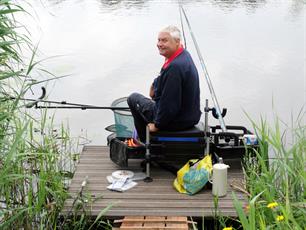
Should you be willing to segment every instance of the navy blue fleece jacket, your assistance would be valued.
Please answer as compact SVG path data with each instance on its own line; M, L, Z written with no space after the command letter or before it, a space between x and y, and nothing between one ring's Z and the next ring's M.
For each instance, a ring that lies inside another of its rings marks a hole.
M153 84L154 88L154 95L153 99L156 103L154 109L154 123L157 128L165 130L176 130L189 128L198 123L201 115L200 106L200 93L198 72L188 51L184 50L181 54L174 59L167 68L161 70L160 75L155 79Z

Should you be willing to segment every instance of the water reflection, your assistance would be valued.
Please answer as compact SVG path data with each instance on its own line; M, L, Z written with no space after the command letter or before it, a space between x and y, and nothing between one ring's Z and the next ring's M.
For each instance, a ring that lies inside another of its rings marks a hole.
M135 1L127 0L98 0L102 5L102 6L106 7L115 8L123 7L128 8L134 7L139 8L143 7L143 5L149 0L133 0Z
M256 9L264 7L268 3L267 0L158 0L156 4L163 4L167 3L172 4L177 4L180 2L185 6L197 4L210 4L219 8L225 12L230 12L238 8L244 8L250 13L254 13ZM125 9L140 9L148 7L149 3L154 1L152 0L96 0L101 6L103 10L113 11ZM303 9L306 3L302 0L291 0L291 6L289 9L291 16L297 16L304 13ZM59 5L62 3L67 2L67 0L46 0L52 5ZM77 3L86 2L86 0L76 0L73 4Z
M254 13L257 8L261 8L262 7L267 3L266 0L224 0L210 0L211 3L216 6L223 10L225 12L230 12L235 9L238 8L246 8L246 10L250 13Z
M146 3L150 1L151 0L97 0L97 2L101 4L103 8L106 8L110 10L115 10L120 8L124 8L128 9L133 7L138 8L142 8ZM51 5L56 5L67 2L67 0L47 0L50 4ZM89 0L75 0L74 4L78 2L85 2Z
M303 9L305 8L306 4L305 4L306 2L302 0L293 0L291 4L291 7L289 9L290 14L293 16L300 16L300 15L304 16L305 19L305 13L304 15L305 11Z
M130 10L140 10L146 7L148 7L148 0L132 0L134 1L128 0L110 0L112 1L106 0L97 0L98 4L99 3L101 11L104 12L108 13L111 11L115 12L116 11L123 11L123 14L125 14Z
M52 5L57 5L65 2L68 0L48 0L48 1L52 7Z

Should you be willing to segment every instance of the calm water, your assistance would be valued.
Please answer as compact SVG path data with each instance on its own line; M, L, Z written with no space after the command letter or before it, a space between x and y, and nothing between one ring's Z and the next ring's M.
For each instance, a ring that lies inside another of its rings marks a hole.
M107 106L115 99L126 96L135 91L148 95L149 86L158 73L163 61L156 48L156 39L158 31L165 26L171 24L181 26L177 0L112 0L29 0L36 15L22 19L24 23L28 24L35 42L39 42L39 58L58 56L44 62L43 67L58 75L70 74L70 76L47 85L49 99ZM257 122L261 116L272 122L275 113L286 123L290 125L292 116L296 117L305 104L305 30L305 4L303 0L225 0L184 0L183 4L198 42L214 87L220 106L229 109L224 121L228 125L242 125L252 128L245 112ZM84 135L95 144L105 144L108 133L103 128L114 122L112 112L99 110L90 111L72 110L57 110L56 115L57 124L68 121L73 136ZM187 36L187 48L191 53L197 65L201 78L201 97L203 106L205 98L212 100L188 31L185 24L185 32ZM28 97L39 97L39 87L33 89L35 94ZM219 123L210 116L210 125Z

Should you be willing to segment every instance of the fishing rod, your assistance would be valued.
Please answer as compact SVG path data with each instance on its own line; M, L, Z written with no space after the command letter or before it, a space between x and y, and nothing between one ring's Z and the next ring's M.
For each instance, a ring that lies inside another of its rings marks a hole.
M43 100L46 94L46 90L45 87L41 87L42 91L42 95L37 99L32 99L15 97L11 97L11 96L5 99L5 100L9 99L10 100L19 100L31 102L24 107L28 108L43 109L79 109L83 110L90 109L108 109L112 110L129 111L129 107L125 107L103 106L99 106L84 104L75 103L71 103L64 101L59 101ZM54 106L49 105L49 106L44 105L40 105L37 103L41 103L58 104Z
M182 12L184 16L188 27L194 44L201 64L202 69L204 73L206 81L208 85L210 93L212 97L213 102L215 111L213 109L214 116L219 120L221 128L223 132L227 132L226 127L223 117L226 113L226 109L223 109L221 114L221 112L220 107L211 81L205 64L197 42L190 25L188 18L184 9L180 1L180 0L179 1L178 0L180 12L181 12ZM180 14L181 17L181 13Z
M180 20L182 31L182 33L184 41L184 47L187 51L187 43L185 33L184 27L182 14L181 10L179 10L180 16Z

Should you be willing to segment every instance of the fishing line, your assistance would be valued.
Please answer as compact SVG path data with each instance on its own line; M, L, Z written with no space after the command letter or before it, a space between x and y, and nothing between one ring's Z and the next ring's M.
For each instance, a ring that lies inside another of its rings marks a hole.
M192 38L195 48L197 52L198 57L200 61L202 69L204 73L206 81L208 85L209 90L212 97L213 102L221 128L223 132L227 132L226 127L223 117L221 113L220 107L211 81L205 64L197 42L190 25L188 18L184 9L180 1L181 0L178 0L180 12L182 12L186 21L186 23L189 29L190 34Z

